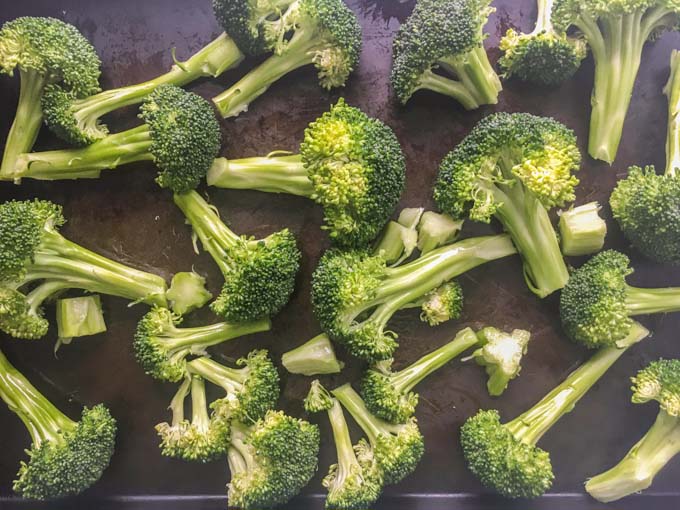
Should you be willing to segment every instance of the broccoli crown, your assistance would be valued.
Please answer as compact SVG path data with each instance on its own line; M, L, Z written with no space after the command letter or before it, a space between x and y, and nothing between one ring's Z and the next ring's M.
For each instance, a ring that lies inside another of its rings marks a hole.
M417 393L410 391L405 392L394 386L391 376L391 360L366 371L361 381L361 395L370 412L383 419L393 423L405 423L415 412L419 398Z
M487 387L491 396L498 396L502 394L510 381L520 374L522 357L526 354L531 335L530 331L515 329L510 334L493 327L486 327L477 333L483 345L473 353L472 357L481 365L485 367L489 378Z
M260 240L241 238L234 246L229 248L230 270L224 273L225 282L219 295L210 306L215 313L231 321L242 321L276 314L287 303L295 285L295 278L299 268L301 256L294 236L287 228Z
M22 464L13 487L17 493L26 498L43 500L78 494L96 482L108 465L114 450L117 426L107 407L98 405L90 409L84 408L80 421L67 430L61 431L58 440L41 442L28 450L29 461Z
M464 302L464 298L462 286L456 281L450 281L429 293L425 296L425 300L421 306L422 311L420 317L425 322L431 326L435 326L447 321L458 319L462 313Z
M220 127L210 103L199 96L172 85L162 85L155 89L145 100L140 109L140 117L147 125L150 131L152 142L149 150L161 170L157 178L157 183L164 188L169 188L176 193L182 193L195 188L206 175L219 151L221 143L221 134Z
M349 106L342 99L307 128L300 149L302 159L314 188L312 198L324 207L326 226L333 241L340 245L357 247L365 245L377 236L393 211L403 191L405 179L405 160L399 143L393 131L378 119L371 118L357 108Z
M670 175L657 175L653 166L643 167L630 167L627 178L618 182L609 200L612 212L627 239L646 256L661 263L680 264L680 190L680 178Z
M398 98L402 103L406 103L414 91L419 87L421 76L427 71L436 67L443 61L465 61L466 55L474 49L482 46L484 38L483 28L494 9L489 6L491 0L419 0L406 22L400 26L393 44L393 61L391 81Z
M572 274L561 295L560 302L560 314L563 327L570 338L590 348L595 348L605 345L612 345L626 336L634 323L629 317L626 308L626 292L627 286L625 278L632 273L627 256L614 250L607 250L597 254Z
M424 439L419 429L416 419L412 417L404 424L391 426L377 436L373 445L374 453L383 472L385 483L390 484L396 484L414 471L424 454Z
M676 359L662 359L651 363L645 368L639 371L637 375L632 378L633 387L632 388L633 394L632 401L635 403L645 403L655 399L660 405L661 409L670 415L676 417L680 416L680 360Z
M4 287L0 287L0 330L15 338L30 339L38 339L46 335L49 327L49 322L44 318L42 309L33 310L25 295L13 289Z
M28 72L33 71L44 77L46 83L62 82L66 88L79 97L89 95L99 91L100 61L93 46L87 40L74 26L54 18L40 17L21 17L5 23L0 31L0 71L12 75L15 68Z
M469 468L480 480L484 485L509 498L533 498L541 495L551 487L554 478L549 453L531 444L527 444L516 439L509 429L501 423L497 410L483 410L467 420L461 429L461 445Z
M166 308L154 307L138 323L134 337L133 346L136 358L145 372L160 380L173 381L179 381L186 373L186 361L184 351L180 351L179 355L174 356L172 339L181 335L178 326L183 319Z
M578 170L581 158L574 133L561 123L551 118L540 117L525 113L495 113L481 120L464 140L442 160L434 192L435 199L439 207L454 218L462 218L466 213L474 220L488 222L502 204L495 200L493 188L499 185L520 185L530 192L547 208L561 206L575 198L574 189L579 181L571 172Z
M326 510L364 510L374 504L381 494L383 485L381 468L375 457L369 444L363 438L353 447L357 463L349 466L344 466L340 463L331 465L328 473L321 483L329 490L326 501Z
M329 410L333 405L333 399L330 393L323 387L319 381L315 379L310 385L310 389L304 400L304 407L307 412L311 413L315 413Z

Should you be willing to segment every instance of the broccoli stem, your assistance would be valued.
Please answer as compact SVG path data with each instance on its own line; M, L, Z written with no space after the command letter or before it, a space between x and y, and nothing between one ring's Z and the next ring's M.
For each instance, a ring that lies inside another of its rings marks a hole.
M172 399L169 408L172 414L172 426L176 427L184 421L184 406L185 400L190 390L192 382L190 378L185 378Z
M30 383L9 361L0 350L0 396L8 406L25 424L31 436L34 447L38 447L45 442L56 444L63 442L63 433L76 428L77 424L61 412Z
M64 281L45 281L30 291L26 296L26 301L29 307L30 313L37 314L43 302L59 292L73 287L70 282Z
M472 110L477 109L480 105L472 92L462 83L445 77L433 72L432 70L426 70L419 78L417 87L414 88L414 91L424 89L452 97L462 105L467 110Z
M675 456L680 453L680 420L664 411L660 411L653 425L642 438L626 455L617 465L607 471L592 478L586 484L586 489L589 494L601 502L610 502L643 490L650 486L656 474Z
M208 431L210 427L210 415L209 417L206 398L205 383L201 377L192 377L191 382L192 419L192 425L200 432L204 433Z
M264 157L255 157L232 160L225 158L216 158L207 175L208 185L222 188L235 189L246 189L277 193L286 193L310 198L314 192L312 183L304 166L300 155L289 155L281 156L272 155Z
M626 308L629 315L633 316L646 314L665 313L680 311L680 287L662 288L652 289L633 287L626 285Z
M149 150L152 143L151 134L148 125L144 124L120 133L109 135L89 146L82 148L20 154L17 164L17 176L43 180L90 178L97 178L101 170L114 169L121 165L139 161L153 161L153 157Z
M330 409L327 411L333 434L338 460L338 465L337 480L341 481L355 469L361 469L356 456L342 408L339 402L333 398L333 403Z
M107 113L123 107L140 103L152 92L161 85L170 84L181 87L201 77L217 77L229 69L239 64L244 57L232 39L223 33L184 62L176 62L169 72L145 82L115 89L104 91L86 98L75 100L72 106L72 110L77 123L88 129L97 130L97 120Z
M405 393L410 391L420 382L430 374L437 370L462 353L478 344L479 340L476 334L470 328L466 328L457 334L454 340L427 354L409 366L389 376L391 383L396 389L398 393Z
M47 81L46 77L34 70L26 70L20 69L20 95L14 120L7 137L2 162L0 166L0 179L19 181L22 176L17 167L17 163L21 154L30 152L37 138L43 119L43 114L41 104L41 97Z
M189 365L191 372L200 376L215 385L223 388L229 394L233 394L240 391L248 376L246 368L242 369L235 369L225 366L206 357L201 357L190 362Z
M444 59L439 62L442 67L455 75L459 81L471 96L478 106L488 104L497 104L499 92L502 90L502 85L498 76L490 63L484 46L481 44L466 54L464 58L448 59Z
M345 365L337 359L331 342L326 334L322 333L296 348L284 353L281 358L281 362L288 372L297 374L310 375L339 373Z
M675 177L677 168L680 168L680 72L677 71L680 66L680 52L674 49L671 56L670 74L668 81L664 88L664 93L667 95L669 104L668 113L668 126L666 142L666 162L665 175Z
M196 353L200 353L206 348L230 340L243 336L269 330L271 326L269 319L260 319L255 321L238 323L230 323L222 322L209 325L187 328L180 328L174 327L156 339L160 342L170 351L181 351L187 348Z
M232 479L237 474L255 470L257 466L253 449L248 443L248 428L243 424L239 422L234 422L231 426L231 432L230 445L228 451L228 463Z
M357 392L353 389L349 383L347 383L331 391L338 401L344 406L368 437L371 444L375 444L379 436L389 434L397 433L404 426L397 424L391 424L373 415L367 408L363 400Z
M533 31L528 35L537 35L543 33L550 33L554 32L551 18L554 0L537 0L537 17L535 27Z

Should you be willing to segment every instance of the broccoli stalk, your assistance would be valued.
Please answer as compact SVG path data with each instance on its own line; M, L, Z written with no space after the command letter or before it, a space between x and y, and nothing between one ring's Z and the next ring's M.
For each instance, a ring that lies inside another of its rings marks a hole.
M531 498L540 496L551 487L554 477L549 453L536 446L538 442L560 418L571 411L577 403L621 356L627 349L647 336L649 332L639 324L635 324L627 338L616 346L601 349L530 409L511 421L502 424L497 410L482 410L466 421L461 430L461 445L469 468L485 486L508 498Z
M567 256L581 256L598 252L603 248L607 231L606 222L598 215L602 207L596 202L591 202L559 213L560 217L559 222L560 242L563 254Z
M654 478L672 458L680 453L680 359L654 361L633 378L633 403L645 403L656 399L661 406L654 423L618 464L607 471L588 480L585 487L591 496L602 502L610 502L641 491L651 486Z
M114 451L117 424L103 405L83 409L81 421L74 421L60 411L31 384L8 360L0 350L0 397L25 425L31 437L32 443L28 452L29 460L22 463L13 486L14 491L25 498L45 500L78 494L91 486L99 479L106 468Z
M283 354L281 358L281 362L288 372L296 374L302 374L308 376L320 374L328 374L339 373L344 367L344 363L338 360L335 354L332 343L326 334L322 333L305 343Z
M74 337L80 337L93 335L101 333L107 330L103 315L101 303L101 299L99 295L92 295L73 298L59 299L56 304L56 312L58 336L58 340L59 344L69 344Z

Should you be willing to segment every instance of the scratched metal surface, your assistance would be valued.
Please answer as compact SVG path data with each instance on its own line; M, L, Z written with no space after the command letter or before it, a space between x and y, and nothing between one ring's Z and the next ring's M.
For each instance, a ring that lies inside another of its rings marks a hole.
M433 329L422 325L415 311L400 313L391 324L401 337L396 366L403 365L451 338L462 326L488 324L531 329L533 337L521 376L499 401L486 396L483 371L475 366L450 363L419 388L422 400L417 414L428 446L418 471L400 485L389 487L376 509L457 508L476 509L519 508L579 509L602 508L582 493L582 481L613 464L654 420L656 405L634 406L629 402L628 377L652 358L676 356L680 316L659 316L644 321L654 332L654 338L632 349L540 444L551 453L557 479L550 495L536 501L511 503L489 496L466 470L457 441L459 426L480 407L495 407L508 419L529 407L588 356L572 345L560 334L555 297L540 302L525 288L518 259L495 262L465 275L466 308L462 320ZM123 300L104 298L108 332L62 349L57 360L52 353L54 331L42 341L0 340L3 350L59 407L76 416L81 405L105 401L119 421L120 430L116 455L100 482L84 498L42 505L27 504L11 498L11 483L29 439L20 421L1 405L0 508L220 508L225 505L226 461L197 465L160 457L153 426L164 418L173 387L146 378L132 358L131 335L144 307L127 308ZM557 90L539 91L508 81L497 106L466 113L451 100L418 92L405 109L396 105L388 87L392 36L413 7L413 2L350 0L364 28L364 48L359 69L345 89L326 94L316 84L313 69L302 70L282 80L240 117L223 122L225 156L238 157L265 154L275 149L296 150L305 126L341 96L395 128L408 159L408 180L401 206L432 206L431 188L439 161L479 119L493 111L524 111L556 117L577 131L584 153L593 65L588 59L574 79ZM192 254L190 234L167 194L153 184L154 168L142 164L102 174L101 180L57 183L26 182L22 185L0 184L0 199L40 197L63 203L69 222L62 232L85 246L122 261L167 276L193 266L208 277L214 291L222 280L208 256ZM104 63L102 84L105 88L138 82L164 72L171 64L171 46L182 59L220 32L207 0L119 0L115 2L84 0L1 0L0 22L22 15L56 16L77 25L97 48ZM309 277L328 241L319 229L321 209L303 199L252 192L210 190L210 199L238 232L261 236L288 225L298 236L305 256L296 292L287 308L274 320L273 332L234 342L216 352L234 358L257 346L269 348L275 356L319 332L309 309ZM596 199L605 204L613 184L631 163L663 165L666 113L661 88L666 79L670 50L680 44L677 34L668 34L646 48L618 159L612 169L585 157L577 203ZM509 27L532 28L533 0L499 0L487 26L490 54L495 61L499 36ZM619 509L680 507L677 482L680 462L675 462L658 477L651 492L614 505ZM626 250L638 268L631 281L642 286L680 285L679 270L655 266L628 248L611 220L608 246ZM324 440L318 475L288 508L322 508L320 480L334 457L326 419L319 420ZM282 408L299 415L309 379L283 374ZM8 130L17 96L17 81L0 76L0 142ZM190 89L211 98L255 62L249 62L215 81L198 83ZM109 124L116 130L135 125L134 109L110 115ZM327 379L329 385L356 379L360 367L352 362L342 374ZM468 225L466 236L497 231L499 226ZM60 144L44 132L36 148L56 147ZM215 320L208 311L191 318L196 324Z

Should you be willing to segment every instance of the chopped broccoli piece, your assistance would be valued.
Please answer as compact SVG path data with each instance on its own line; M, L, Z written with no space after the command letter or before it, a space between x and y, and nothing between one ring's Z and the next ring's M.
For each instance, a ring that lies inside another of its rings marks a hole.
M422 255L430 251L444 245L454 242L458 237L463 225L463 220L454 220L446 214L436 213L432 211L427 211L423 213L418 226L418 240L417 245Z
M283 354L280 361L289 373L300 374L308 376L320 374L332 374L341 372L345 364L337 359L332 343L326 334L322 333L313 338L307 342Z
M398 265L410 257L417 246L417 241L418 233L415 227L409 228L395 221L390 221L384 228L382 233L378 239L374 244L373 252L381 255L388 266Z
M56 312L58 336L60 343L70 343L71 339L75 337L80 337L98 334L106 331L107 329L102 310L101 299L99 295L86 296L73 298L65 298L57 300L56 305Z
M607 231L606 222L598 215L602 207L596 202L591 202L577 207L573 207L568 210L559 212L559 228L562 253L566 256L581 256L596 253L603 248Z
M205 287L206 279L193 271L191 272L180 272L175 274L172 278L170 287L166 293L166 297L173 311L179 315L183 315L200 308L204 306L213 296Z
M464 297L461 285L457 281L452 280L431 291L423 297L422 303L419 303L422 311L420 317L422 321L426 322L431 326L435 326L452 319L458 319L462 313L464 302Z

